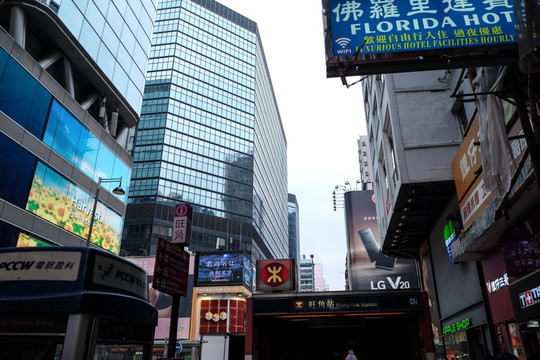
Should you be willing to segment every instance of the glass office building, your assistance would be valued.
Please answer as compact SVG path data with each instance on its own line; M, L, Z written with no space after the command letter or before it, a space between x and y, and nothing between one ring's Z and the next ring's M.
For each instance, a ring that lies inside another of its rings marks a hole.
M288 218L289 240L289 258L295 259L297 266L300 262L300 235L299 231L300 227L299 220L299 208L296 196L293 194L288 194Z
M256 23L212 0L159 1L157 11L141 115L133 151L134 161L122 246L129 256L154 254L157 238L171 239L174 204L189 203L194 209L190 249L196 251L229 250L245 250L254 258L288 258L287 195L287 164L286 141Z
M87 53L95 62L99 68L125 98L135 114L139 114L145 81L144 80L153 24L153 18L155 14L156 0L116 0L112 1L88 0L81 1L67 0L34 0L47 5L51 10L57 14L62 23L79 42Z
M0 247L25 246L86 245L89 237L94 244L114 253L119 253L127 196L114 196L110 190L120 185L128 189L133 159L125 149L127 129L138 123L139 117L127 100L128 92L119 90L113 81L114 75L101 68L78 39L86 29L74 34L65 22L83 13L84 23L93 23L97 16L90 9L92 1L78 2L79 10L66 12L72 2L33 1L0 2L0 154L0 165L4 171L0 175ZM149 11L152 19L156 9L151 0L136 3ZM132 59L133 66L146 69L147 55ZM137 21L138 25L131 24L129 28L137 28L142 24L149 39L153 23L143 23ZM99 2L100 8L120 8L121 4L116 1ZM118 182L105 182L98 188L98 182L118 178ZM94 220L93 231L90 236L90 223ZM99 42L97 46L101 50L105 43ZM123 19L121 29L128 27ZM98 190L102 190L97 202ZM127 6L132 10L135 3Z

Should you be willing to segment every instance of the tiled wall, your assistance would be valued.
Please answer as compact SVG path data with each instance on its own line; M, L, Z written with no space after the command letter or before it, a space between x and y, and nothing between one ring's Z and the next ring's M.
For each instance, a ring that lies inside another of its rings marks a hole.
M200 317L200 324L199 333L222 333L226 332L235 333L244 333L245 331L244 323L245 305L245 301L232 299L213 299L209 300L201 300ZM229 323L229 328L227 328L227 323ZM231 307L227 307L229 303Z

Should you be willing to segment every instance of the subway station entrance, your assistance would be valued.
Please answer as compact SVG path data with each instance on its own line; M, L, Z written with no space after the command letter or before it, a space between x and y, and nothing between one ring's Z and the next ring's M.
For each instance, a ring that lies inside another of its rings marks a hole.
M363 359L397 359L418 360L426 358L426 354L434 351L428 312L425 308L425 293L418 291L397 292L393 291L369 292L341 291L335 292L281 294L254 294L252 301L253 321L252 344L253 360L309 359L314 360L340 359L345 350L345 342L352 341L355 346L355 351Z

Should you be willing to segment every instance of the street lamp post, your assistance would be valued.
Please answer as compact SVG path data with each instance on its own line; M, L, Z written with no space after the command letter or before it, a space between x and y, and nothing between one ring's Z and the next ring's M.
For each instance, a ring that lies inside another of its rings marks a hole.
M99 177L96 190L93 208L87 240L87 247L89 247L91 242L91 238L97 207L101 185L102 183L119 182L119 186L113 189L111 193L118 195L125 195L125 190L121 187L122 181L122 177L116 178L105 178Z

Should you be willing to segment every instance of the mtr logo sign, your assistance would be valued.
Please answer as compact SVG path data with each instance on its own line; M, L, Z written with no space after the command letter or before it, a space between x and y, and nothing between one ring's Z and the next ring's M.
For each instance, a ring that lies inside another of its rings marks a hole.
M295 262L291 259L282 259L278 260L257 260L257 291L263 291L288 290L295 290Z
M266 284L274 287L283 285L284 282L288 280L289 272L287 268L281 264L277 263L270 263L264 267L261 271L261 280Z

